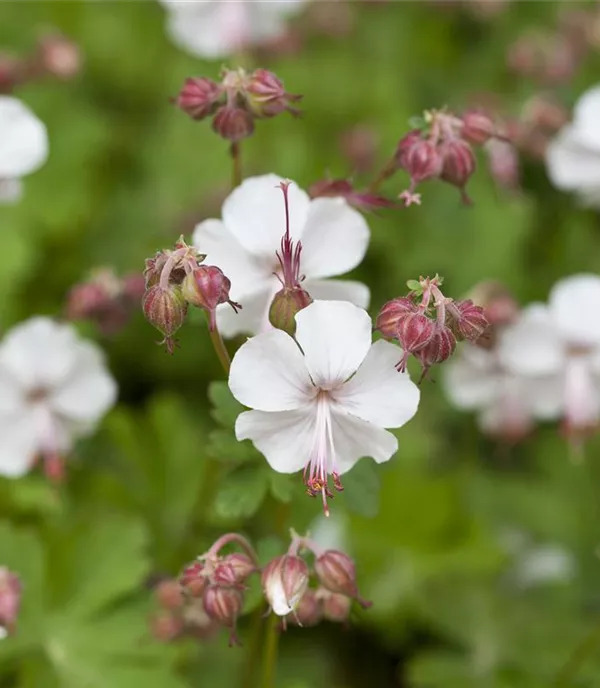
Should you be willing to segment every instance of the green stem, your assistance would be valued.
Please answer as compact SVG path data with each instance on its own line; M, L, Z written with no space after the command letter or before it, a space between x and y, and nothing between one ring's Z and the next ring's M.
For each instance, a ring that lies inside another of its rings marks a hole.
M231 360L220 333L216 325L211 329L210 327L209 329L211 341L221 364L227 376L229 375Z
M253 616L251 626L251 634L249 644L245 651L246 652L245 661L242 667L241 688L256 688L256 677L260 655L263 625L265 610L264 606L260 605L256 610Z
M280 631L279 630L279 617L272 613L267 624L266 635L264 644L263 665L263 670L261 688L274 688Z
M232 143L230 151L233 163L232 182L232 186L234 189L241 184L242 180L241 153L241 145L239 141Z
M557 688L566 688L572 686L577 673L583 664L597 649L600 642L600 625L594 628L575 649L557 676L553 685Z

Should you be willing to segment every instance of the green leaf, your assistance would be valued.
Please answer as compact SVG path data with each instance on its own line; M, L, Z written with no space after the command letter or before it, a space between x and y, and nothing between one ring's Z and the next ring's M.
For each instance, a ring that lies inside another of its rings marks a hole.
M365 517L371 518L377 515L379 508L379 501L380 483L375 464L369 459L361 459L350 472L343 477L344 493L348 509Z
M411 116L408 121L409 127L412 129L417 129L421 130L425 128L427 124L423 116Z
M218 429L211 432L209 436L209 445L208 452L214 458L220 461L241 464L246 463L261 456L250 442L242 442L238 441L232 431L224 429Z
M222 381L214 381L209 385L208 396L214 407L211 413L213 417L217 422L225 427L229 427L233 428L237 417L240 413L244 411L244 407L232 395L227 383Z
M270 491L273 497L280 502L289 503L293 497L294 491L298 486L290 474L281 474L269 469L269 485Z
M213 506L214 515L220 519L227 520L237 520L252 517L260 507L267 491L268 481L266 472L260 467L243 468L232 473L226 477L216 496Z
M416 293L417 294L421 294L422 292L422 288L418 280L407 280L406 284L409 290Z

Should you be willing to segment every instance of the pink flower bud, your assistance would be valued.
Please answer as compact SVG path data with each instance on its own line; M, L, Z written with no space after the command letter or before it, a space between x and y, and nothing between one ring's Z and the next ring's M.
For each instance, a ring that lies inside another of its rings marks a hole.
M465 300L447 304L446 311L451 329L459 341L466 339L473 342L477 341L488 329L489 325L483 308L474 304L471 300Z
M417 307L411 299L406 297L400 297L387 302L381 309L376 320L376 329L380 331L385 338L396 338L398 335L398 330L400 323L407 315L417 312Z
M207 586L208 582L207 576L205 574L203 562L196 561L184 568L179 578L179 583L184 593L192 597L200 597L203 593Z
M453 353L456 347L456 338L450 329L444 325L435 327L434 333L427 345L414 354L419 360L425 373L432 365L446 361Z
M301 310L312 303L312 299L306 291L300 288L289 289L283 287L274 297L269 310L269 320L272 326L276 328L284 331L293 336L296 330L296 325L295 316Z
M21 603L21 584L18 576L5 567L0 567L0 627L4 629L9 633L14 632Z
M327 550L315 560L315 572L321 584L330 592L345 595L350 598L355 599L365 608L371 607L371 603L362 599L359 594L356 581L356 576L355 565L351 558L342 552L335 550Z
M216 309L218 305L228 302L236 313L241 306L228 298L231 286L231 282L217 266L200 265L188 274L183 281L182 288L183 298L189 303L206 311L209 315L211 331L216 327Z
M212 619L231 629L230 644L235 644L238 642L235 633L236 622L243 608L243 594L239 589L232 587L227 587L216 585L211 585L205 589L203 597L204 608L208 616Z
M408 153L416 142L424 140L423 139L421 130L416 129L407 133L398 143L395 154L395 158L398 168L407 169L407 159Z
M254 121L252 115L247 111L239 107L226 105L219 108L214 117L212 125L214 131L223 138L232 142L237 142L251 135L254 130Z
M330 592L324 589L321 596L323 612L323 617L330 622L341 623L348 621L350 614L352 601L350 597L340 594Z
M428 140L417 138L406 150L402 155L403 167L410 175L413 185L432 178L438 177L442 172L444 161L437 146L432 142Z
M247 555L242 553L233 553L224 557L216 566L213 575L213 580L217 583L228 586L236 586L244 584L248 577L257 570L255 565Z
M180 92L174 100L176 105L193 119L197 120L201 120L213 113L218 106L218 102L222 93L220 86L215 82L210 79L202 77L196 78L190 78L186 79Z
M443 156L443 166L441 177L443 180L461 189L462 199L465 204L470 204L471 202L464 189L469 179L476 169L476 160L470 144L461 139L452 139L443 143L440 148Z
M408 313L408 314L399 321L397 333L397 337L403 349L408 353L413 353L421 349L427 345L433 336L435 329L435 324L431 319L422 313L418 312Z
M321 602L315 590L308 588L300 600L294 614L290 615L290 622L303 627L309 627L316 626L321 620L323 615Z
M256 118L269 118L286 111L298 116L299 111L289 104L300 101L303 96L290 94L285 91L282 81L273 73L264 69L258 69L251 75L245 88L246 100L251 111Z
M184 299L180 288L171 284L166 290L159 285L155 285L146 290L142 300L142 305L145 317L165 337L162 343L166 343L168 353L173 353L175 344L173 334L183 325L187 312L187 304Z
M155 587L154 592L155 597L159 605L166 609L173 610L181 608L184 602L181 585L177 580L163 580Z
M308 586L309 580L309 571L306 562L299 557L291 555L285 555L273 559L264 569L262 575L262 585L265 596L273 612L279 616L286 616L295 611Z
M70 79L77 75L81 69L82 58L79 48L75 42L59 34L52 34L42 38L38 49L41 65L45 72L61 79Z
M463 126L461 132L462 137L468 142L477 145L482 145L488 141L495 133L495 129L494 124L490 118L481 112L475 111L467 111L462 118Z
M150 631L153 637L158 641L164 643L172 641L181 636L184 631L184 621L178 616L169 611L164 611L153 616L150 620Z

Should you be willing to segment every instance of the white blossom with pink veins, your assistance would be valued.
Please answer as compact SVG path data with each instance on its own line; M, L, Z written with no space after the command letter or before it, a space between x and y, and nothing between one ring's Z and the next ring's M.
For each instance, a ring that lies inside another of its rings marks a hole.
M18 99L11 96L0 95L0 203L8 203L18 201L22 194L21 178L39 169L45 162L48 156L48 139L45 125L34 115L32 111Z
M546 154L546 162L548 174L553 184L559 189L575 192L584 205L600 208L600 84L587 91L579 100L574 109L573 121L563 127L549 145Z
M0 475L12 478L20 477L29 471L39 456L45 461L47 470L53 471L64 454L70 451L76 438L90 433L98 421L115 402L117 388L114 380L106 368L101 351L95 344L81 339L72 325L60 324L46 317L35 317L11 329L0 344Z
M276 256L286 227L284 199L280 187L283 178L271 174L247 179L228 196L222 207L222 220L210 219L197 225L192 238L194 246L207 255L205 264L218 266L231 281L230 299L242 305L242 310L237 314L225 305L217 307L217 323L224 336L231 337L241 333L254 334L270 329L268 313L273 296L282 288L277 275L282 269ZM362 215L341 198L311 198L293 182L288 189L291 239L302 244L300 273L306 277L301 286L315 299L348 301L366 309L369 301L369 291L366 285L356 281L328 279L345 273L356 267L365 255L370 237L368 225Z
M168 11L167 30L170 37L177 46L195 56L211 59L223 58L250 46L275 40L285 35L287 18L302 8L307 0L159 0Z
M508 370L529 380L539 376L549 376L558 381L552 392L548 390L548 403L555 402L560 408L568 429L582 430L596 426L600 418L600 277L589 274L581 274L564 279L555 284L550 293L548 305L534 304L524 311L519 323L510 329L502 339L499 349L500 360Z
M328 485L330 475L336 489L341 489L340 476L350 470L361 457L371 456L378 463L387 461L398 451L398 440L385 428L400 428L413 417L419 404L420 391L406 373L398 373L394 368L403 353L396 345L382 340L372 344L372 322L366 311L347 302L315 301L296 315L297 328L295 339L279 329L255 336L242 345L233 359L228 384L236 399L253 410L239 414L235 429L238 440L250 439L276 472L293 473L304 468L304 480L310 494L322 497L325 511L328 515L327 498L332 495Z

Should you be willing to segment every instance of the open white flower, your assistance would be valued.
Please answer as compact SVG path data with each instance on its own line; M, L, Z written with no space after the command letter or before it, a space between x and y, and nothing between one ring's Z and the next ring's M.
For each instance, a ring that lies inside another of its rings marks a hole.
M554 403L561 408L568 428L583 429L595 426L600 418L600 276L582 274L570 277L558 282L551 291L548 305L534 304L524 311L518 324L510 329L502 339L499 349L500 360L507 369L530 380L540 376L550 376L559 381L547 395L547 403Z
M281 330L274 330L249 339L236 353L231 366L229 386L236 399L253 410L240 414L236 423L236 435L239 440L250 439L276 472L292 473L304 468L304 478L310 495L321 494L327 514L328 478L331 474L336 489L341 489L339 476L350 470L361 457L370 456L378 463L388 461L398 449L397 438L384 428L399 428L416 414L420 395L417 387L406 374L396 372L395 367L402 353L398 347L386 341L371 342L371 319L365 311L347 302L315 301L296 315L297 330L295 340Z
M562 128L547 148L546 161L548 174L553 184L560 189L576 192L583 204L600 208L600 85L587 91L579 100L574 110L573 121Z
M1 95L0 100L0 203L13 202L19 199L22 192L20 178L37 170L43 165L48 156L48 141L46 127L19 99L9 96Z
M237 1L225 0L159 0L168 10L167 30L175 45L195 56L211 59L221 58L248 47L277 39L285 34L287 17L300 9L306 0L276 0L260 1L241 0Z
M46 467L50 472L59 468L60 456L71 450L75 438L90 433L101 416L113 405L116 397L116 384L104 365L102 353L95 344L80 339L72 326L59 324L46 317L35 317L17 326L6 335L0 346L0 475L17 478L28 472L39 455L47 462Z
M277 255L285 229L284 199L280 186L283 178L271 174L247 179L228 196L222 208L222 220L210 219L199 224L194 231L193 244L207 256L205 263L218 266L231 281L230 298L244 307L237 315L224 305L217 308L217 322L222 334L229 337L242 333L254 334L269 329L268 310L274 295L282 287L277 275L281 270ZM340 198L318 198L313 200L295 184L291 184L288 191L290 211L290 235L293 241L302 243L300 271L306 278L302 286L313 299L342 300L364 307L368 306L369 290L363 283L353 281L324 279L342 274L356 267L364 257L370 237L369 228L362 215Z

